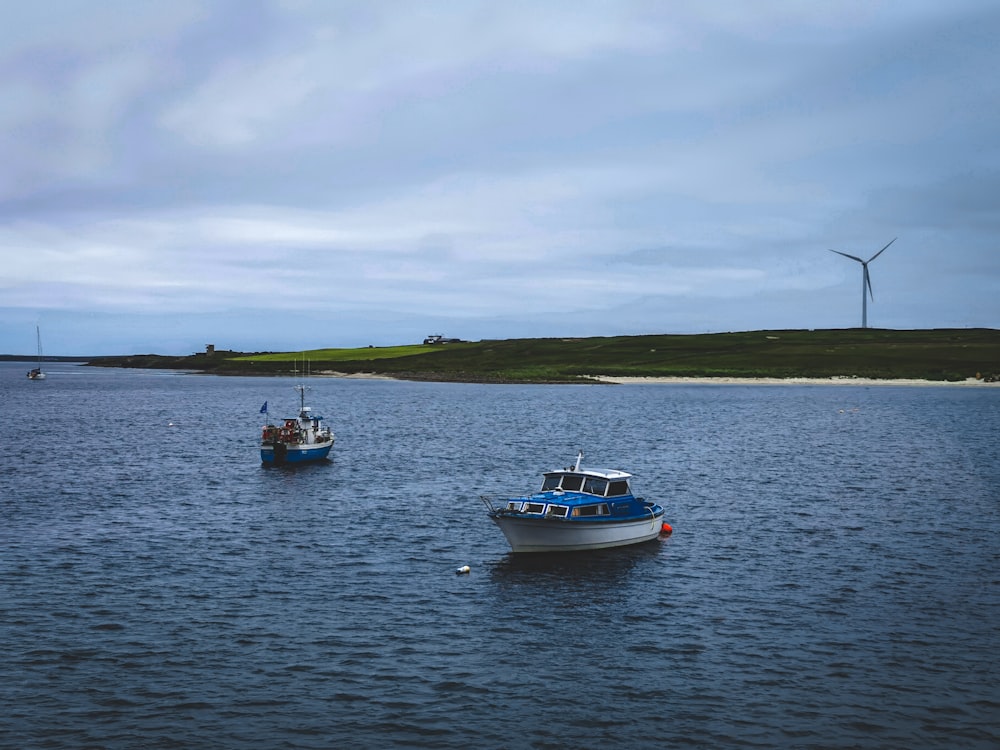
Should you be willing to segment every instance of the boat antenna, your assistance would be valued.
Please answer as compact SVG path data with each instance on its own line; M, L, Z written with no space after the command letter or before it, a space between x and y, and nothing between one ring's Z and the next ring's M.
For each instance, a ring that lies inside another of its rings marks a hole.
M575 465L573 468L573 471L579 471L581 463L583 456L583 451L579 450Z

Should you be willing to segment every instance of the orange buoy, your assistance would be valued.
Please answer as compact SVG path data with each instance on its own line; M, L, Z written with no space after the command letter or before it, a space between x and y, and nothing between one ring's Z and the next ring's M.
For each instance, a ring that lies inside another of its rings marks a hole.
M669 523L663 522L661 528L661 534L666 535L670 535L673 530Z

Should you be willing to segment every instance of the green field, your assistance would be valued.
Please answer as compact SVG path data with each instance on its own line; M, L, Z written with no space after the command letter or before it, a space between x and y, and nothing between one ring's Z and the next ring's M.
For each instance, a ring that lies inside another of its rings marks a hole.
M302 352L258 353L219 351L180 357L140 355L94 359L91 365L185 369L216 374L281 375L303 372L369 373L408 379L479 382L584 382L593 375L660 377L851 377L958 381L973 377L992 379L1000 378L1000 331L993 329L944 329L918 330L847 329L841 330L788 330L686 335L657 335L580 338L517 339L410 346L320 349Z
M333 348L310 350L299 352L285 352L232 356L228 358L236 362L266 362L297 363L301 366L303 362L320 362L326 364L342 362L353 362L395 358L433 352L441 347L426 345L404 345L406 346L353 348Z

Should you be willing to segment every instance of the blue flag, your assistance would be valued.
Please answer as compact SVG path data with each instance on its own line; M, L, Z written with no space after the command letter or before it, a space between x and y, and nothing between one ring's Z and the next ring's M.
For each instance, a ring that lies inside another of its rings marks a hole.
M265 401L260 409L260 413L267 413L268 411L267 406L267 401Z

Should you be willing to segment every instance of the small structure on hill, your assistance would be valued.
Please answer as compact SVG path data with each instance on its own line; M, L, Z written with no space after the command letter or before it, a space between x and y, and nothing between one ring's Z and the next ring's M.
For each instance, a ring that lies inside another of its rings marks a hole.
M462 342L462 339L456 338L445 338L443 335L437 334L426 336L422 343L425 345L430 345L454 343L458 343Z

